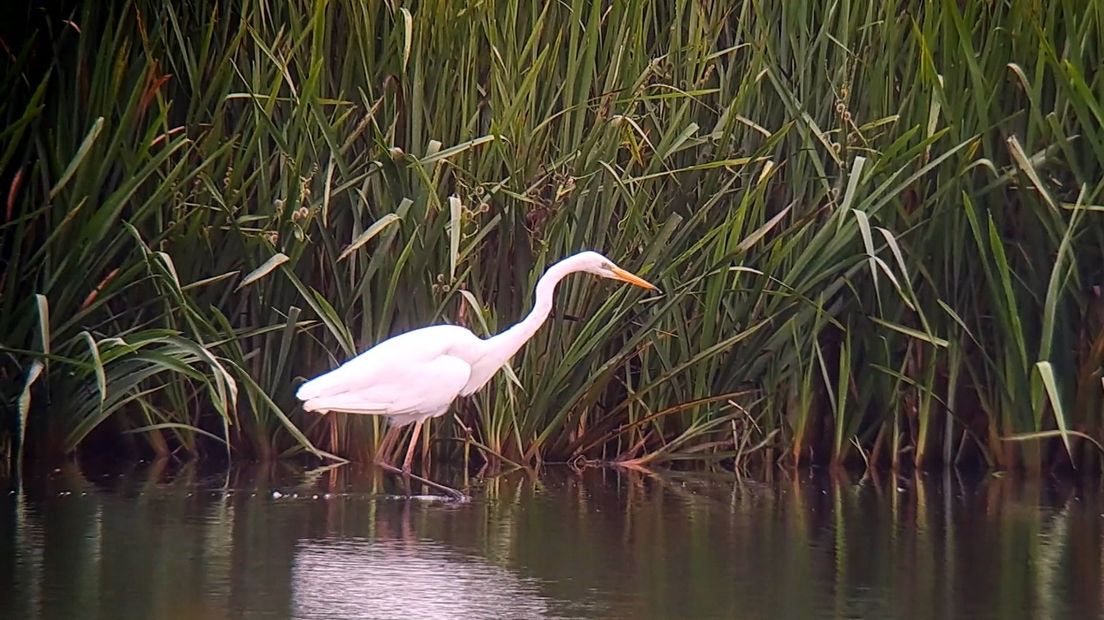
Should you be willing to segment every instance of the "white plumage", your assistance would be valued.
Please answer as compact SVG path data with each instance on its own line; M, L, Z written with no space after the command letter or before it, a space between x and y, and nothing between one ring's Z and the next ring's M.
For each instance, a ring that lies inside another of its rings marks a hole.
M416 423L403 467L408 472L415 443L424 419L443 415L456 397L470 395L486 384L494 375L542 325L551 310L553 293L557 283L568 274L582 271L652 289L653 285L615 265L601 254L587 251L567 258L551 266L537 283L535 307L526 318L500 334L484 339L459 326L439 325L417 329L385 340L336 368L303 384L295 394L303 403L304 410L321 413L334 412L387 416L396 425Z
M398 426L443 413L458 395L470 393L479 386L468 387L476 361L471 354L483 341L464 328L447 325L437 325L408 332L386 340L335 369L302 385L296 394L306 411L386 415Z

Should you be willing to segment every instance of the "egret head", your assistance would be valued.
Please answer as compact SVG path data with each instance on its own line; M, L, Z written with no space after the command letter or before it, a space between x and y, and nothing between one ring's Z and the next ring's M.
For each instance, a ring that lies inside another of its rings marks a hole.
M603 277L617 280L650 290L658 290L658 288L640 277L619 267L606 257L596 252L586 251L573 257L579 261L578 269Z

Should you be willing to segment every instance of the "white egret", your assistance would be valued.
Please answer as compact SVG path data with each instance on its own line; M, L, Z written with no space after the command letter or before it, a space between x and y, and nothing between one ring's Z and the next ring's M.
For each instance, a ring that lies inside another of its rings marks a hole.
M335 369L302 384L296 394L306 410L320 413L335 412L386 416L396 426L415 424L402 468L404 473L409 473L415 444L425 419L443 415L456 398L477 392L533 336L550 314L555 286L566 276L575 272L585 272L654 290L655 286L618 266L598 252L585 251L564 259L550 267L537 283L534 308L524 319L500 334L484 339L461 326L435 325L406 332L381 342Z

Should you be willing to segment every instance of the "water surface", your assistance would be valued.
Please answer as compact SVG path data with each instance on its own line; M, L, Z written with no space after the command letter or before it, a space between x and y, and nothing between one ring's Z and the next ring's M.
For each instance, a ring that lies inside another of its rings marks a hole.
M774 472L773 480L749 481L725 475L552 471L538 480L516 472L476 485L471 503L460 504L396 496L396 480L377 469L351 466L315 472L284 465L215 471L138 464L124 471L82 471L73 465L0 487L0 616L4 618L1100 618L1103 607L1104 516L1099 484L1070 481L1021 482L1007 478L938 475L880 479Z

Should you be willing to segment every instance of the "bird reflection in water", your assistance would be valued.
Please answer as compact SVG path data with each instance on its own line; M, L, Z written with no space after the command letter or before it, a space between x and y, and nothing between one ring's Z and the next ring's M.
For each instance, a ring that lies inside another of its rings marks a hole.
M417 537L411 524L410 504L393 513L398 518L394 532L387 532L388 524L384 519L377 520L378 534L374 539L346 537L302 540L296 548L292 572L294 618L551 618L548 599L540 593L538 580L522 577L481 557L466 554L437 542Z

